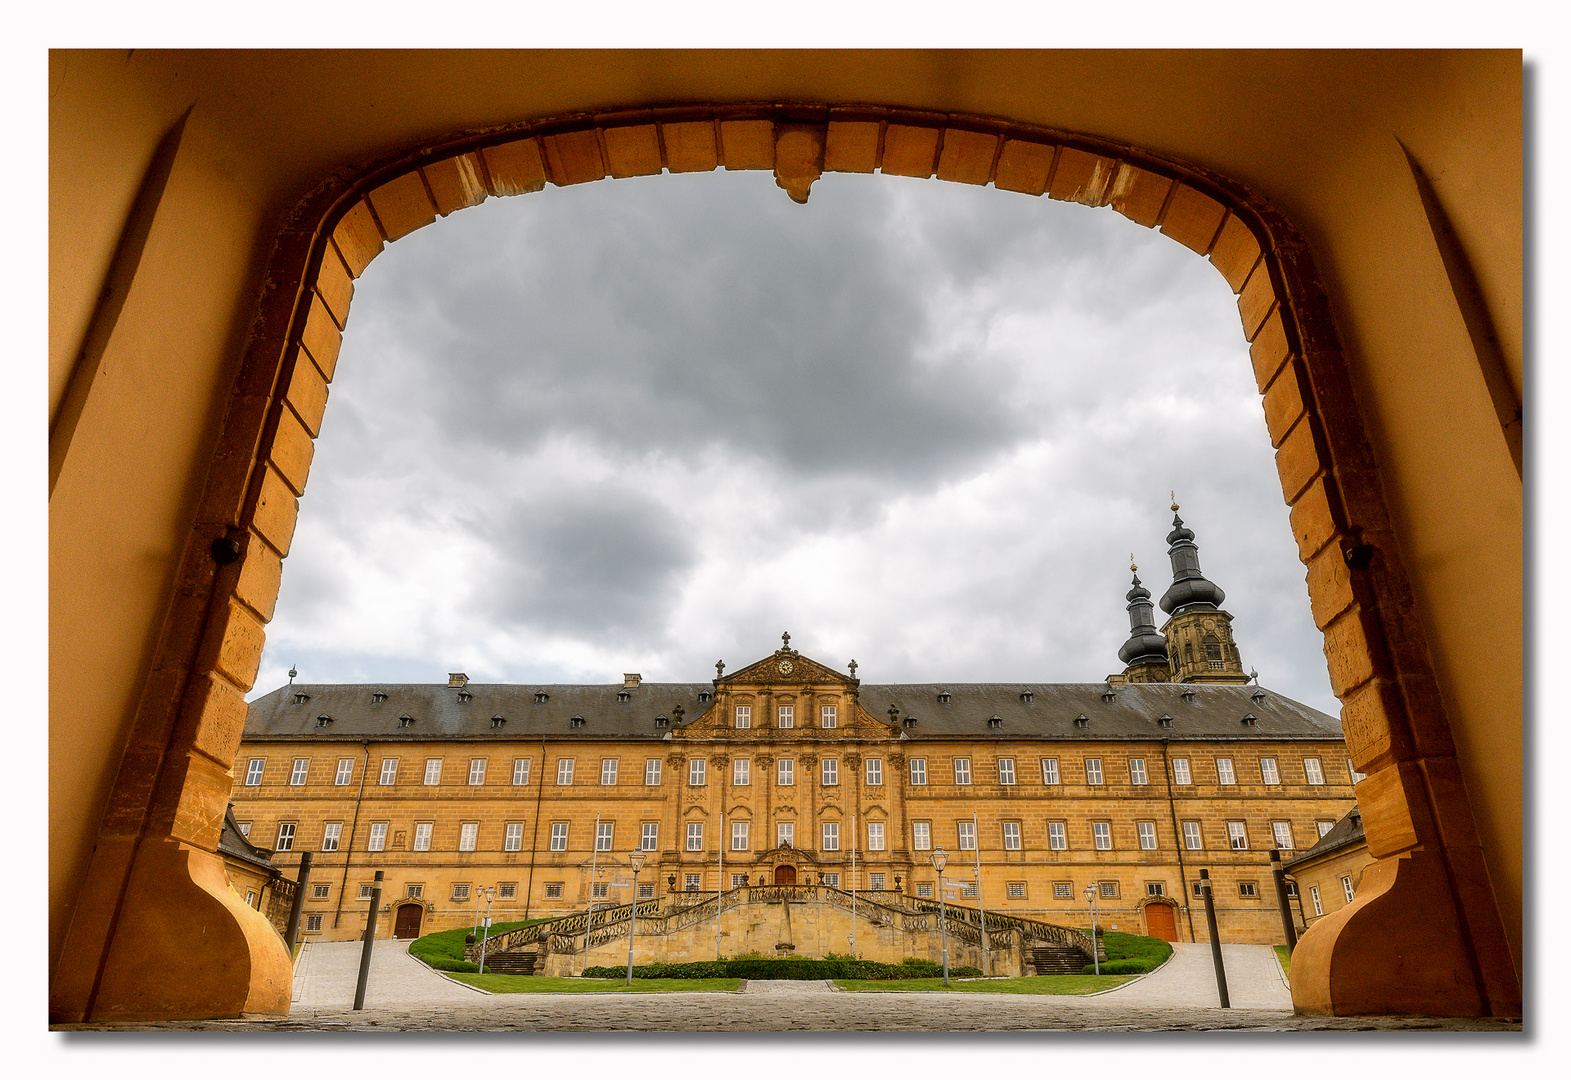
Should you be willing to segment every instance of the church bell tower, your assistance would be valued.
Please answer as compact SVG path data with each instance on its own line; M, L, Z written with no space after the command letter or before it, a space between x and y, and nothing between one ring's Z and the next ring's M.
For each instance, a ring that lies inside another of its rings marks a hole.
M1202 574L1193 531L1187 528L1178 514L1178 505L1175 500L1171 508L1174 512L1173 528L1167 537L1173 582L1161 599L1160 606L1170 617L1163 627L1169 668L1169 682L1248 683L1231 630L1231 616L1220 608L1226 593Z

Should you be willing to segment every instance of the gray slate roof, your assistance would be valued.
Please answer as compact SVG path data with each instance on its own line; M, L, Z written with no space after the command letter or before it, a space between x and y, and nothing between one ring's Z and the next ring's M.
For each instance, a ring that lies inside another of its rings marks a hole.
M1308 862L1335 851L1365 841L1365 834L1359 809L1355 807L1334 824L1331 829L1313 845L1301 854L1285 862L1284 869L1290 869L1297 865Z
M250 864L265 872L276 875L280 872L270 859L271 852L250 843L241 831L233 813L232 803L227 808L218 844L218 852Z
M682 707L684 728L714 707L698 695L715 693L712 683L647 683L624 691L621 684L585 685L469 684L461 689L441 684L293 684L252 701L244 735L254 739L327 738L425 741L433 739L616 739L658 741L677 726L675 709ZM861 685L860 704L885 724L889 705L897 705L902 722L898 730L912 740L986 737L1092 741L1130 739L1217 740L1341 739L1340 720L1269 690L1239 685L1148 683L1114 687L1114 700L1105 701L1106 683L927 683ZM1174 719L1169 729L1156 722L1165 714ZM1254 728L1242 723L1245 714L1258 718ZM1089 720L1084 728L1073 721L1082 714ZM331 717L329 726L318 727L320 716ZM506 723L495 728L491 719L499 715ZM988 725L993 716L1003 721L997 729ZM374 692L387 694L384 701L373 702ZM661 715L672 722L665 727L655 722ZM572 718L583 717L583 726L573 728ZM403 715L413 720L408 727L399 726Z

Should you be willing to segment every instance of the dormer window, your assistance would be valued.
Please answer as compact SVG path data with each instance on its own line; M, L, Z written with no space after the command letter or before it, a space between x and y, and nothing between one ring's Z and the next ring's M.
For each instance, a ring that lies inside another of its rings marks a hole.
M505 724L507 720L503 717L499 715L492 717L491 722L492 729L497 729L502 728Z
M990 729L1001 729L1003 722L1002 718L995 716L988 719L987 724Z
M1166 728L1172 728L1173 724L1173 718L1169 715L1165 714L1158 719L1159 726Z
M406 714L400 716L399 723L401 728L407 728L412 726L414 722L413 718Z
M457 700L461 703L466 703L472 700L472 694L466 690L460 690L457 695Z
M1257 687L1251 696L1252 700L1258 703L1263 701L1266 697L1265 692Z
M317 718L317 726L319 729L328 727L332 722L332 718L326 715L322 715Z
M379 690L372 693L372 703L381 703L387 699L387 694L384 692Z
M1245 726L1253 728L1256 727L1258 722L1256 717L1252 714L1248 714L1242 718L1241 723Z
M1020 693L1019 698L1023 703L1031 703L1033 699L1033 691L1027 690Z
M669 726L670 722L669 718L663 715L655 717L655 724L657 727L664 728Z
M1089 719L1085 714L1081 714L1075 718L1074 723L1077 728L1087 728L1089 724Z
M1195 691L1191 689L1187 689L1181 692L1181 698L1188 704L1193 704L1196 696Z
M908 729L914 729L918 722L916 717L906 717L903 721L903 726Z
M937 695L938 702L948 704L951 700L951 694L947 691L940 691Z
M549 699L549 694L544 691L536 691L533 696L534 703L539 704L546 703Z
M631 696L630 692L626 689L618 690L616 697L619 702L625 702L630 700Z
M700 691L698 695L698 701L702 703L711 701L713 697L712 693L708 691Z
M303 704L309 700L309 695L302 691L296 691L293 696L294 702L296 704Z
M1116 695L1110 684L1105 686L1101 698L1104 703L1112 703L1116 701Z
M575 716L570 719L570 727L574 729L578 729L583 727L585 723L585 719L580 716Z

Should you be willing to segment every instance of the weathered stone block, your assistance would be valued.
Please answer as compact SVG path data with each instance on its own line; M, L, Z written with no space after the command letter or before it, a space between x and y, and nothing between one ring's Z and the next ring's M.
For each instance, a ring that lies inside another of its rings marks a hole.
M1148 228L1156 225L1176 182L1170 178L1156 174L1127 163L1121 163L1109 189L1108 204L1128 218Z
M340 331L321 299L313 294L302 334L301 343L322 374L325 380L330 382L334 374L341 343Z
M333 241L351 275L357 278L382 249L384 241L367 205L363 201L354 203L340 220L333 233Z
M1290 522L1301 560L1307 565L1313 556L1337 537L1337 527L1330 505L1326 476L1321 476L1312 482L1291 505Z
M720 138L727 170L772 170L774 166L774 124L766 119L750 119L746 120L724 120L720 122Z
M297 356L285 395L285 399L314 439L319 434L321 421L324 414L328 391L326 381L309 358Z
M717 168L719 162L714 121L708 120L661 124L665 148L666 164L672 173L711 171Z
M545 136L541 140L548 173L552 182L560 186L599 180L606 175L597 135L594 128Z
M251 527L283 556L287 556L295 527L298 505L295 495L276 470L264 465L263 481L252 516Z
M827 127L824 160L825 171L864 173L874 173L878 164L878 147L880 123L876 121L838 121L831 118Z
M290 409L282 409L267 456L292 490L298 495L303 494L314 452L314 443L310 434L296 415Z
M1035 142L1006 138L999 156L994 184L998 189L1037 195L1044 193L1054 154L1054 146Z
M1278 447L1291 429L1305 414L1304 396L1301 389L1299 374L1292 365L1281 369L1280 373L1266 389L1262 402L1264 412L1273 447Z
M938 147L938 129L892 123L887 125L881 169L884 174L925 178L932 175Z
M1321 469L1318 450L1314 442L1311 423L1307 419L1291 429L1277 450L1276 457L1279 476L1285 500L1291 505Z
M263 621L271 621L281 581L282 560L274 550L254 537L248 546L236 585L235 598L251 607Z
M368 198L387 240L393 242L435 221L436 211L417 170L396 177L371 192Z
M1247 340L1253 341L1266 318L1276 305L1276 294L1265 261L1260 261L1250 275L1239 297L1238 305L1244 333Z
M1000 141L996 135L960 129L950 128L945 130L936 170L937 179L976 185L987 185Z
M1213 264L1228 282L1235 294L1241 290L1261 254L1261 244L1242 219L1230 213L1223 225L1210 254Z
M325 304L339 327L346 326L353 294L353 279L334 245L329 244L325 250L315 283L317 293Z
M660 173L663 169L657 128L653 123L643 125L606 128L603 132L608 166L612 175L617 178Z
M1179 184L1169 200L1160 227L1161 231L1202 256L1208 253L1226 211L1221 204L1209 196L1187 185Z
M1069 147L1062 147L1047 190L1048 196L1056 200L1076 202L1088 206L1102 206L1113 183L1116 163L1111 159Z
M491 192L499 196L509 196L535 192L543 189L546 181L544 162L538 142L531 137L482 149L479 153L489 173Z
M1288 344L1282 320L1283 309L1279 306L1273 309L1260 326L1251 341L1250 352L1258 389L1263 393L1270 384L1290 355Z
M489 194L482 176L482 167L476 154L470 153L440 160L424 166L422 170L428 187L436 203L437 214L445 216L457 210L474 206L484 201Z

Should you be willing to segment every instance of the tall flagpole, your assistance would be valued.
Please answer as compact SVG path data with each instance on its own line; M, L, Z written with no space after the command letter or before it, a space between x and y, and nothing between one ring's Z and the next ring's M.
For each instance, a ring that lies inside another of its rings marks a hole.
M983 973L984 977L990 976L989 948L982 897L982 889L979 824L975 810L973 816L975 849L976 857L977 907L981 924L981 940L983 957Z

